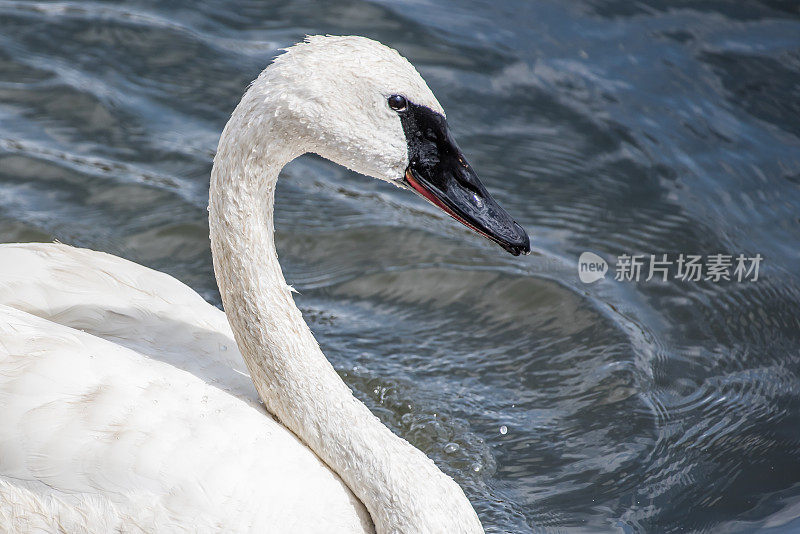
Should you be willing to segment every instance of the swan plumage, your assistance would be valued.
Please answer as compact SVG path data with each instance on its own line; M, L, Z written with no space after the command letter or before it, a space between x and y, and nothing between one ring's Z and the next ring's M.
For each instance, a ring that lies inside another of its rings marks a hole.
M223 312L203 300L197 293L170 276L108 254L56 244L0 245L3 278L0 284L0 466L0 526L14 533L62 525L65 532L108 532L124 527L122 531L251 532L270 532L278 525L294 532L371 532L367 513L349 489L297 437L263 411Z
M2 270L0 281L0 303L70 328L88 333L189 372L253 406L259 407L258 397L224 312L207 302L195 291L173 277L111 254L54 243L28 243L24 244L0 244L0 263Z
M272 214L276 181L282 166L303 153L313 152L352 169L414 191L515 255L529 252L528 236L485 191L449 133L441 106L412 65L393 50L363 37L311 37L280 55L250 86L222 132L210 181L209 225L215 272L226 314L173 278L111 255L56 244L1 245L0 259L0 526L17 531L194 531L439 533L482 532L481 524L460 487L421 452L391 432L352 393L325 358L295 304L276 257Z

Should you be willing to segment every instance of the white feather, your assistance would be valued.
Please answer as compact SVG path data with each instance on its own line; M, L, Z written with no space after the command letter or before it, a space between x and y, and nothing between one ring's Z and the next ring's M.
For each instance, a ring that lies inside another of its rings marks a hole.
M234 369L244 367L223 314L174 278L105 254L57 245L26 245L0 245L0 265L4 266L3 284L0 288L0 429L0 472L7 485L0 487L0 527L18 524L29 512L16 499L26 499L35 508L49 510L46 517L58 517L79 504L97 517L84 527L91 532L106 532L96 521L117 517L123 524L132 518L155 527L191 531L269 531L279 525L306 532L369 532L369 520L362 506L341 481L297 438L258 407L252 383ZM160 324L159 308L185 313L185 326ZM122 329L138 330L153 327L144 341L121 334ZM68 291L49 291L69 272ZM4 304L21 304L15 296L34 296L20 311ZM8 484L19 480L38 483L10 492ZM131 296L127 309L103 298L122 297ZM111 293L97 292L105 288L99 277L116 289ZM5 267L14 265L15 276L5 276ZM16 519L10 522L7 510L17 508ZM37 278L25 280L24 271L36 273ZM127 283L135 279L143 291ZM58 318L63 324L45 318Z

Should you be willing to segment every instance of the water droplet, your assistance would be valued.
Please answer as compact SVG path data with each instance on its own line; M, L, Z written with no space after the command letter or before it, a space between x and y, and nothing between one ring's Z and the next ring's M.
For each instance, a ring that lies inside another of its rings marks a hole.
M444 447L444 451L445 453L450 454L454 453L459 450L459 445L455 443L449 442L451 443L447 443Z
M481 471L482 467L479 463L473 463L471 467L474 472L476 472L476 473Z
M483 206L483 202L480 197L476 194L473 194L472 199L477 208L482 208Z
M501 435L506 435L508 431L508 429L506 425L502 425L499 430Z

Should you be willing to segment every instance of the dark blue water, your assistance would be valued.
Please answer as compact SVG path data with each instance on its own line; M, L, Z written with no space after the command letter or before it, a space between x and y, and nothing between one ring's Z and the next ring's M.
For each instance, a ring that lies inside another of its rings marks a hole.
M445 108L460 145L488 188L533 236L535 255L516 259L467 232L411 195L308 156L285 169L278 192L278 244L288 281L302 293L297 300L329 357L351 387L389 426L422 449L463 485L489 532L571 531L664 532L800 532L800 35L800 4L796 1L602 1L350 1L325 2L0 2L0 241L53 240L108 251L167 272L192 285L211 302L219 303L211 266L205 208L211 159L222 127L244 89L279 49L314 33L367 35L395 47L417 65ZM757 281L616 281L613 276L620 254L762 255ZM587 250L608 260L611 271L594 285L579 281L576 261Z

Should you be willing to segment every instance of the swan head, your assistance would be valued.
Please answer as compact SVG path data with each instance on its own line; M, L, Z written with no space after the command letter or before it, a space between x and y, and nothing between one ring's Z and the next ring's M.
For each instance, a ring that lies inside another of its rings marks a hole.
M289 136L302 145L300 151L313 152L357 172L384 180L416 193L461 223L516 255L530 253L530 244L528 234L492 197L480 181L451 134L442 107L414 66L396 51L376 41L361 37L312 36L289 48L270 65L254 83L255 93L267 93L276 104L271 113L292 130Z

